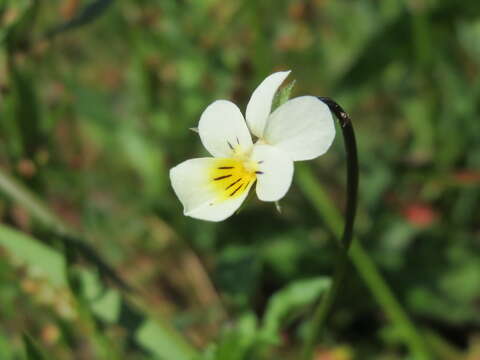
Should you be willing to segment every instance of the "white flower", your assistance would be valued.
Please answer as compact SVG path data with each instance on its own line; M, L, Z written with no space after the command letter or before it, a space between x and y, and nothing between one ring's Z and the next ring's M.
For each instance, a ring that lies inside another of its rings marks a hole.
M293 162L312 159L324 154L332 144L335 134L333 119L328 106L314 96L304 96L291 99L271 113L272 101L277 90L291 71L275 73L267 77L254 91L247 106L246 113L246 123L240 109L232 102L225 100L218 100L209 105L201 116L198 127L198 131L203 145L213 157L198 158L185 161L170 170L170 177L173 188L184 207L184 214L195 218L212 221L221 221L232 215L240 206L247 196L251 187L256 182L256 194L261 201L277 201L285 195L291 185L294 169ZM250 132L258 138L254 145Z

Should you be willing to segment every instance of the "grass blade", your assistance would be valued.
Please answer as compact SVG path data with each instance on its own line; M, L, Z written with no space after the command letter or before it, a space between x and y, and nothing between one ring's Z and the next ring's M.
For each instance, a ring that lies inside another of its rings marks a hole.
M38 346L29 336L25 334L23 337L24 342L25 346L27 360L45 360L47 359L40 350Z

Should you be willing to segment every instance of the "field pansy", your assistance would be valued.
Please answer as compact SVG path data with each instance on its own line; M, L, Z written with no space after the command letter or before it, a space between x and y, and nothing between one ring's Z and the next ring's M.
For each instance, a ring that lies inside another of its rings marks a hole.
M291 184L294 170L294 161L310 160L324 154L332 144L335 134L333 118L327 105L314 96L302 96L289 100L272 112L271 107L276 91L291 71L275 72L267 77L254 91L247 105L245 120L237 105L227 100L218 100L209 105L201 115L198 126L198 131L202 144L213 157L196 158L185 161L170 170L170 177L173 189L184 207L184 214L194 218L211 221L221 221L231 216L241 205L247 196L251 187L256 183L256 194L261 201L276 201L284 197ZM257 138L256 142L252 142L252 134Z

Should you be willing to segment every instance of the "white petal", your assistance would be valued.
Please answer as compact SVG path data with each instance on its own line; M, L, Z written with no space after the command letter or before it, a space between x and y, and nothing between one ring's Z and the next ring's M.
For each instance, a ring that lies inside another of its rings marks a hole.
M256 192L259 199L265 201L276 201L282 198L287 192L291 185L294 169L293 162L288 155L281 150L271 145L255 145L252 152L252 159L258 162L257 183Z
M327 105L313 96L305 96L292 99L288 101L275 110L271 115L266 126L264 138L267 143L280 148L289 154L292 160L296 161L313 159L321 155L327 151L331 145L335 136L335 129L332 115Z
M246 109L246 120L251 132L258 137L262 137L263 135L266 122L271 112L271 108L273 99L277 90L284 80L289 75L290 71L285 71L283 72L277 72L267 77L254 91L250 99Z
M219 201L219 194L212 185L211 172L212 167L215 167L218 160L214 158L198 158L185 161L170 170L170 179L175 193L184 207L184 214L194 218L211 221L221 221L231 216L240 206L248 194L251 184L240 196L230 199Z
M191 211L184 214L186 215L198 219L217 222L222 221L233 215L240 207L248 195L253 182L249 187L248 191L246 191L240 196L236 198L231 200L227 200L219 203L211 204L206 204Z
M247 151L252 145L252 140L244 119L242 114L235 104L226 100L218 100L209 105L202 114L199 122L198 129L201 140L205 148L215 157L231 157L233 149Z

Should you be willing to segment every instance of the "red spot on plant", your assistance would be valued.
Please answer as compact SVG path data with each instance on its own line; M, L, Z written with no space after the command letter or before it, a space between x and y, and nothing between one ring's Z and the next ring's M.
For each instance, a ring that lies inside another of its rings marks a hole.
M411 224L420 227L426 227L430 226L433 222L437 220L438 216L437 212L429 204L423 203L413 203L406 206L403 211L403 214L406 220Z

